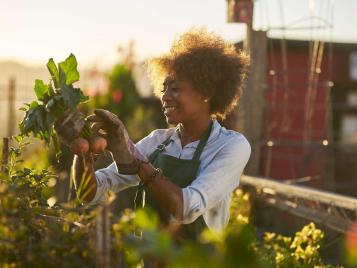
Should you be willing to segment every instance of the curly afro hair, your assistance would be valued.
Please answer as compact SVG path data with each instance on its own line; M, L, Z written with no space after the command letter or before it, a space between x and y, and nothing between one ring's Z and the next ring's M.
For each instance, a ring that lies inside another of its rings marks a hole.
M210 98L210 110L211 114L223 119L237 104L242 91L242 84L245 77L248 65L248 57L242 52L235 49L234 45L230 44L218 36L201 28L202 29L192 29L181 35L178 39L174 41L169 53L163 55L152 59L148 62L149 74L156 95L160 96L164 78L169 74L173 74L179 79L185 80L189 81L196 90L203 95Z

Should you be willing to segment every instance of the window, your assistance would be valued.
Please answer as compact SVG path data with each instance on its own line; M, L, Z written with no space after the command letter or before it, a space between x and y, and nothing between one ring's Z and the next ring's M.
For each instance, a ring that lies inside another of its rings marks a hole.
M345 115L342 117L341 124L341 142L344 144L357 144L357 115Z

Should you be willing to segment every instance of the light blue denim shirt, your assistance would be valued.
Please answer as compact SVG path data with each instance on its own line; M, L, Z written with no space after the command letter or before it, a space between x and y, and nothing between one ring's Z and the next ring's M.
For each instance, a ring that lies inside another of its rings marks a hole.
M229 217L229 213L230 197L233 190L238 186L240 177L247 162L250 156L251 150L249 143L243 135L237 132L225 129L215 119L213 127L209 138L200 158L200 164L197 177L188 187L182 189L183 193L183 223L190 223L194 221L202 214L208 227L217 230L221 229L228 223ZM192 159L194 153L199 141L195 141L188 144L182 148L180 139L174 127L169 129L159 129L154 131L136 144L136 146L144 155L148 156L156 149L158 145L171 136L172 142L169 143L163 153L182 159ZM132 186L138 185L139 181L138 175L123 175L119 173L114 162L110 166L96 171L97 187L97 192L91 204L95 204L104 199L108 190L118 192Z

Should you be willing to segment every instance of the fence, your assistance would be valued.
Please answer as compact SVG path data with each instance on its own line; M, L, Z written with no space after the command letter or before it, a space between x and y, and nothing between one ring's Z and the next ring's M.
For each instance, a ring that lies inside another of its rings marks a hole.
M346 233L352 223L356 221L357 217L357 199L341 195L302 186L293 185L268 179L243 175L241 179L241 183L242 187L247 189L253 193L253 198L257 198L275 207L286 211L296 216L319 223L329 228L342 233Z
M10 136L18 133L18 124L24 116L24 112L19 110L24 104L29 102L35 98L35 94L33 90L33 85L25 84L17 84L15 79L10 79L8 84L0 84L0 122L2 122L2 127L0 127L0 136Z

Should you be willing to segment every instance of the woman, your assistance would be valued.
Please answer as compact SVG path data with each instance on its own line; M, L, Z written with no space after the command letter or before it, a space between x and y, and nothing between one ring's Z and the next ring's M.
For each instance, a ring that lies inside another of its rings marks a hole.
M149 62L151 79L157 94L161 99L163 110L167 123L176 127L156 130L140 141L132 149L124 126L118 117L105 110L96 110L94 114L87 119L93 122L92 128L106 138L108 143L108 150L112 152L115 161L109 167L93 172L93 168L85 169L86 174L91 180L86 187L88 192L84 199L92 204L100 202L108 190L118 192L126 188L140 184L146 192L146 203L158 210L163 221L167 222L174 219L183 224L181 231L184 236L192 237L206 226L213 229L221 229L228 223L230 194L238 185L240 177L250 155L250 145L242 134L222 127L215 118L222 118L234 108L240 96L242 83L247 65L246 57L219 37L204 30L191 30L181 36L172 46L170 52ZM84 170L83 161L79 155L74 160L76 186L81 184Z

